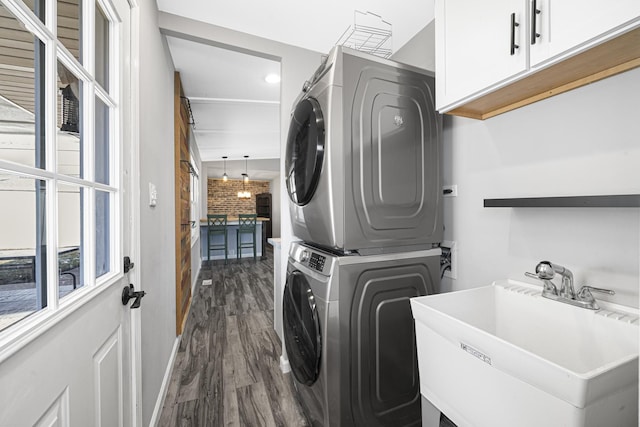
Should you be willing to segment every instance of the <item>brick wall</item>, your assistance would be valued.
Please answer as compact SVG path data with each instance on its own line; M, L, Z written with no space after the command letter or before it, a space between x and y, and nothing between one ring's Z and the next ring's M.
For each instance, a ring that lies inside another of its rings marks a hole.
M241 213L246 214L256 213L256 202L255 195L257 194L270 192L270 185L269 181L261 181L251 180L245 184L245 189L251 193L251 199L240 199L236 196L239 191L243 191L243 185L242 180L229 180L225 182L221 179L209 178L207 183L208 214L220 213L232 216L236 216Z

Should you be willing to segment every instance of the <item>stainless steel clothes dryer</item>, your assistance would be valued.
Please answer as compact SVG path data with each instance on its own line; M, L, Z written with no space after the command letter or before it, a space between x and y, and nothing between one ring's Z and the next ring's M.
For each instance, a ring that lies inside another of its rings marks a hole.
M337 46L305 85L292 113L285 157L285 179L290 201L290 209L294 236L326 248L348 251L358 250L362 253L378 253L428 248L442 240L441 188L439 164L439 143L441 131L441 117L434 108L434 78L432 73Z
M284 340L298 396L312 425L328 427L345 426L419 426L421 422L421 406L414 327L409 298L438 292L440 249L381 255L357 256L342 256L299 243L293 243L290 250L286 284L283 299L283 318Z

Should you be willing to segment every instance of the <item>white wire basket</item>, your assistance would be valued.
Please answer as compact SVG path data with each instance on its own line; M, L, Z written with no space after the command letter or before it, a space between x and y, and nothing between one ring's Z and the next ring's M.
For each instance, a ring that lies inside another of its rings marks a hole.
M392 55L392 28L391 23L384 21L379 15L369 12L363 12L356 10L354 12L354 24L346 29L336 44L340 45L381 57L388 58Z

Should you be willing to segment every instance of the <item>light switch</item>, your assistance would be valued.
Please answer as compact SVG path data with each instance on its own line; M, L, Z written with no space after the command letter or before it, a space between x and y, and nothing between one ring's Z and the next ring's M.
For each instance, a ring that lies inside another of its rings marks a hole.
M153 183L149 183L149 206L154 207L157 205L157 192L156 187Z

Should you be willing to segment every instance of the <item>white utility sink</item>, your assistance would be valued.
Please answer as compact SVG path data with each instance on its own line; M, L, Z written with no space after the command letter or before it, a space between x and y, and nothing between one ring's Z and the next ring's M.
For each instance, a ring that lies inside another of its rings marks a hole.
M602 302L599 312L577 307L541 297L541 287L506 279L481 288L410 299L416 327L421 394L460 427L539 426L638 426L638 384L639 310Z

